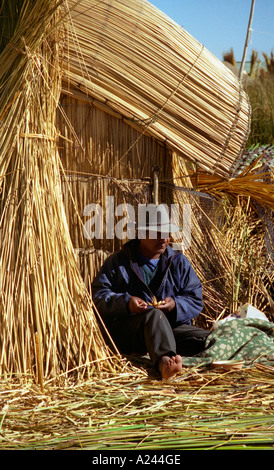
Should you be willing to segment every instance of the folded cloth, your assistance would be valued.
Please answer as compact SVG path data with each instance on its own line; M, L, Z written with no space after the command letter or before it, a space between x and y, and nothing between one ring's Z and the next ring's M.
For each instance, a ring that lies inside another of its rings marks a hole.
M262 362L274 365L274 323L256 318L238 318L222 324L207 337L205 345L205 350L200 354L194 357L183 357L183 366L207 365L217 361L243 361L246 365L250 365L253 361Z

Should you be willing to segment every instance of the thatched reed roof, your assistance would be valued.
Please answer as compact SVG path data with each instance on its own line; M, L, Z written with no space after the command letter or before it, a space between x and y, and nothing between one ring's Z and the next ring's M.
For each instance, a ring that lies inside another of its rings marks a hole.
M188 159L195 161L206 171L226 177L230 175L237 159L242 153L249 129L249 104L240 82L231 71L182 28L146 0L83 0L79 2L68 0L65 9L69 19L67 47L65 51L63 91L76 96L87 95L95 104L110 112L115 112L128 123L155 138Z

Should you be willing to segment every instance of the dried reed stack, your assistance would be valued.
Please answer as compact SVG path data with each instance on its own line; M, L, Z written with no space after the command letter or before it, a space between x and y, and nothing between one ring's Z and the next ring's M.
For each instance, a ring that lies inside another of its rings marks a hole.
M227 177L232 170L235 160L242 152L249 129L249 103L240 83L231 71L185 31L152 5L145 0L101 0L84 0L76 4L73 0L68 0L66 12L70 17L69 39L64 61L65 77L63 88L69 95L77 97L81 93L91 97L95 105L120 115L124 121L138 128L141 133L147 133L188 159L198 162L201 167L207 171Z
M197 183L199 190L207 192L219 197L225 194L234 198L239 196L250 197L262 205L274 211L274 190L273 179L267 183L264 179L270 178L270 172L260 172L257 170L252 171L253 164L246 168L241 174L234 178L228 180L221 178L215 178L203 172L200 173L197 178ZM197 177L193 175L192 181L194 182Z
M44 377L55 376L75 368L79 373L93 370L112 370L113 364L103 340L85 287L78 270L63 208L59 169L59 158L56 146L55 114L60 92L60 36L63 30L60 26L59 4L57 0L25 1L16 9L14 3L4 3L2 14L4 19L18 15L0 56L0 142L1 202L0 285L1 289L0 318L0 374L35 373L41 385Z

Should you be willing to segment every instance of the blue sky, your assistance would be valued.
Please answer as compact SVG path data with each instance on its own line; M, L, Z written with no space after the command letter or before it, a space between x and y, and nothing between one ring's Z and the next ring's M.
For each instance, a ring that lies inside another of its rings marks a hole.
M223 60L223 53L229 51L232 47L237 61L241 61L243 53L249 19L251 4L251 0L148 0L154 5L180 25L219 59ZM252 24L252 29L246 59L247 62L250 58L253 48L258 52L261 59L263 60L261 53L266 52L269 56L274 47L274 0L255 0L255 6Z

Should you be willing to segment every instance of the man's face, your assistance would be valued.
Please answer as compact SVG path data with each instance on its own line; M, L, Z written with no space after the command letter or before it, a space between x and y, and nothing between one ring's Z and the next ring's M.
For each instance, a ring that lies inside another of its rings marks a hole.
M167 233L156 232L158 233L154 235L154 238L150 238L148 233L146 234L146 238L140 240L140 249L143 254L148 257L153 258L159 258L161 254L163 254L170 242L170 235Z

